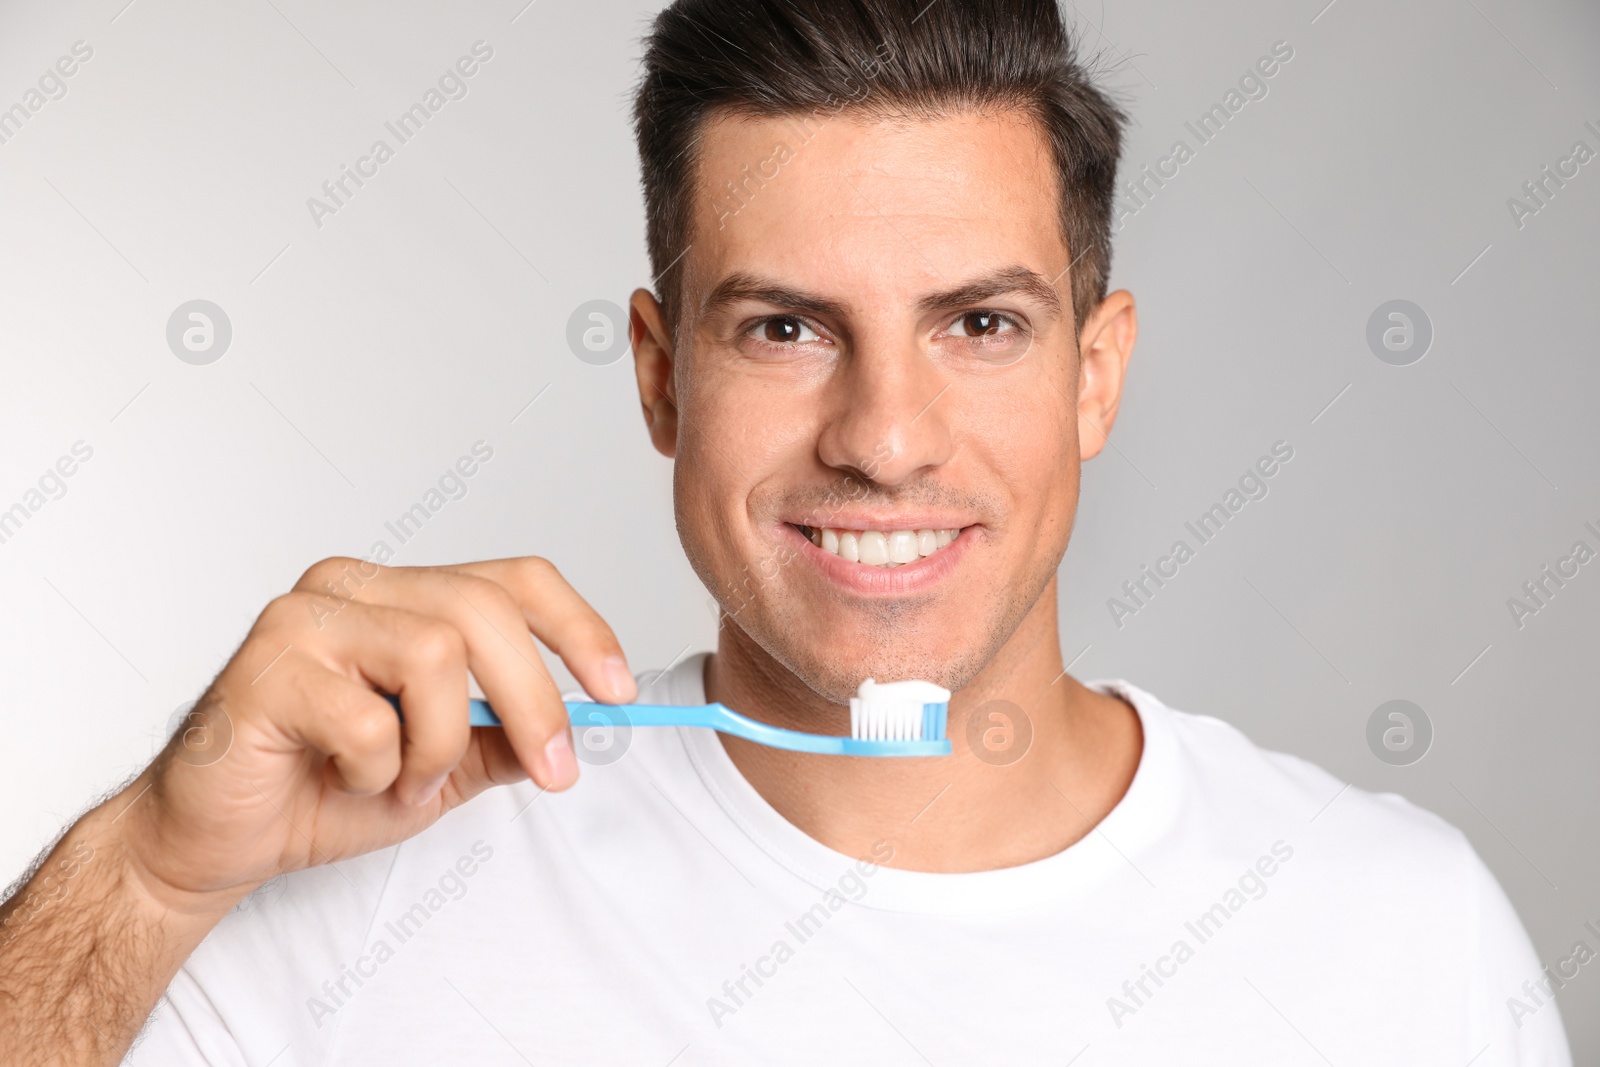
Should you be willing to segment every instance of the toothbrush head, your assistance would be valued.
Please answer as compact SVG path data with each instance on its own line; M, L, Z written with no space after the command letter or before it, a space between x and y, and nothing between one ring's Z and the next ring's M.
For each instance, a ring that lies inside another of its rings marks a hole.
M949 743L946 737L946 724L950 691L932 683L915 680L886 683L878 683L869 678L859 685L857 696L851 698L851 738L857 742L880 743L938 743L941 752L949 752Z

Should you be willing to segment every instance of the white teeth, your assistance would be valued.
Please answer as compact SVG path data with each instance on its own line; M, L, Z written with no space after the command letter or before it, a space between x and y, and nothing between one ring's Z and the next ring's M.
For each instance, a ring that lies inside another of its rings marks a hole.
M961 534L959 529L933 529L882 531L858 531L810 527L810 539L814 545L849 562L858 562L887 569L915 562L921 558L934 554L954 541Z
M879 531L865 531L860 535L859 546L860 562L868 565L881 566L889 562L887 537Z

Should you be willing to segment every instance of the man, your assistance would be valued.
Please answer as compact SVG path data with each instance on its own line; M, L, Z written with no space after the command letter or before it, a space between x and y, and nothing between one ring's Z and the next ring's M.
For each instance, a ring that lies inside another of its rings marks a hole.
M1084 685L1064 673L1056 625L1056 571L1075 519L1080 462L1098 454L1114 421L1137 328L1132 296L1106 292L1111 200L1123 118L1076 64L1054 0L680 0L656 19L636 108L657 293L633 293L630 325L643 413L654 446L675 460L676 517L687 556L725 611L717 649L635 682L608 625L541 559L411 569L328 559L267 607L182 734L135 781L72 827L6 909L0 1004L9 1062L115 1063L151 1019L132 1064L735 1063L749 1062L1567 1064L1556 1006L1518 1015L1505 1005L1545 978L1507 899L1459 832L1393 796L1372 796L1117 679ZM690 728L601 733L581 782L566 713L532 638L556 652L591 696L605 701L722 702L759 719L812 732L846 733L844 703L862 679L923 678L951 688L952 758L883 760L789 754ZM504 729L468 728L469 673L504 719Z

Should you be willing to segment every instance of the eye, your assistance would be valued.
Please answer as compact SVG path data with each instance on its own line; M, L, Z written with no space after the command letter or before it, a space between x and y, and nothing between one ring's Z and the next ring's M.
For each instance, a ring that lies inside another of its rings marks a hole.
M1009 316L992 310L976 310L964 313L952 324L951 333L955 336L966 336L970 337L993 336L1005 333L1014 333L1021 330L1021 326Z
M778 344L802 343L821 339L814 330L798 318L791 316L774 316L757 324L751 332L760 331L759 338L769 343Z

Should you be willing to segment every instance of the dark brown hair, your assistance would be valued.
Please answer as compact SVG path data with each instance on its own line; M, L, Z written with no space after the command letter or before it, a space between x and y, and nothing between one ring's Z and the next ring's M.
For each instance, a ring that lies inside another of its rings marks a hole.
M1115 179L1125 115L1091 80L1054 0L677 0L656 17L646 47L633 111L646 205L648 255L669 324L676 324L681 272L670 274L691 240L692 184L700 135L713 112L764 118L838 112L846 107L870 115L926 117L990 107L1018 109L1038 120L1052 148L1059 178L1061 230L1073 257L1072 296L1077 324L1104 298L1111 258L1110 233Z

